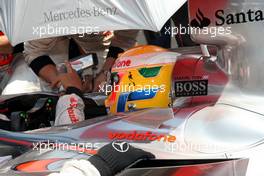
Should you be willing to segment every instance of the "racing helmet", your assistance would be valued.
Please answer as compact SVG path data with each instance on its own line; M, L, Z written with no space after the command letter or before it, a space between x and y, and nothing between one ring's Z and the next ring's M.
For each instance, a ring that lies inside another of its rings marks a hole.
M147 108L163 108L170 107L172 102L171 95L171 77L174 65L178 55L178 53L168 51L168 50L155 46L146 45L148 46L139 46L131 49L123 53L116 61L113 67L111 73L111 82L110 89L107 89L110 93L106 102L106 106L110 108L110 113L113 114Z

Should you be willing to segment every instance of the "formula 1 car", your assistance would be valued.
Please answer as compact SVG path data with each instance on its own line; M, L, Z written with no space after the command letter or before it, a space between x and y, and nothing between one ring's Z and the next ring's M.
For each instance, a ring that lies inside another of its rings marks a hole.
M264 172L261 164L263 160L264 117L263 106L263 63L261 59L264 54L259 48L262 43L262 22L253 22L249 25L238 22L243 20L243 12L252 9L259 9L258 14L264 9L262 3L258 1L238 1L234 0L214 2L205 0L189 0L191 23L212 32L215 28L217 31L221 27L228 28L228 33L218 33L203 32L193 35L193 39L198 43L210 45L214 47L188 48L178 49L171 51L151 46L141 46L130 50L121 55L112 70L111 90L106 102L106 110L110 115L92 118L76 124L57 127L42 128L23 132L18 132L3 130L0 133L2 155L13 155L14 158L5 159L0 166L0 175L45 175L59 170L64 162L74 158L88 158L92 155L103 145L113 140L125 140L156 155L157 160L149 161L141 161L126 169L121 175L167 175L180 176L184 175L219 176L223 175L250 176L262 176ZM240 18L235 25L233 20L230 24L228 18L234 13Z
M106 100L106 108L97 104L86 104L92 108L101 106L101 112L109 111L111 115L98 114L94 115L87 113L87 117L93 117L77 124L57 127L49 127L54 117L54 106L58 97L46 94L24 95L8 98L2 101L2 112L14 122L9 129L0 133L2 156L13 155L14 159L3 162L0 172L4 174L15 175L45 175L49 173L58 171L62 164L72 158L88 158L105 144L114 140L127 140L135 145L154 153L158 159L147 163L139 162L124 171L124 175L144 174L161 175L165 173L169 175L190 174L211 175L245 175L248 161L245 157L232 157L220 154L200 153L199 146L193 142L191 125L196 122L188 122L198 113L206 108L215 106L226 86L229 80L225 72L213 61L204 59L198 47L168 51L158 47L150 46L140 46L127 51L117 60L112 72L112 79L113 90ZM148 133L155 135L175 135L177 139L175 143L150 140L145 140L136 136ZM113 91L118 85L122 87L129 86L133 91L129 92L123 89L117 92ZM180 152L177 146L181 144L186 144L184 151ZM203 123L197 123L197 136L201 126L206 131ZM180 139L183 134L187 134L189 141L183 141L187 138ZM185 151L192 142L195 147ZM130 139L125 136L132 134L134 137ZM141 89L140 84L149 86ZM90 101L94 101L94 96L90 96ZM163 93L161 86L166 86ZM211 53L215 52L214 48L210 49ZM144 56L144 60L137 60L140 58ZM225 137L232 137L231 133ZM157 173L154 168L159 168ZM223 128L228 127L225 123ZM175 89L179 89L176 94ZM19 133L14 131L24 131ZM20 106L24 104L29 106ZM204 136L204 140L208 139Z

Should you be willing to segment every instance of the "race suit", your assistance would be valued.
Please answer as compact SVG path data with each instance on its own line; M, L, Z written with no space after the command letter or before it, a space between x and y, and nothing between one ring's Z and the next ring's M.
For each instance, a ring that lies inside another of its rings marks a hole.
M56 108L56 113L55 126L59 125L63 125L75 123L85 120L84 110L85 106L83 101L81 97L80 99L80 96L76 95L76 93L72 93L73 91L71 92L67 92L71 94L65 95L59 98Z
M84 120L85 117L84 112L84 103L81 97L80 92L80 91L74 88L69 88L71 89L67 89L67 94L60 97L56 107L56 113L55 126L57 125L61 125L75 123ZM73 176L71 175L78 176L100 176L99 172L89 161L85 160L72 160L66 163L65 163L63 167L59 173L50 174L49 176Z
M138 161L143 160L155 159L155 155L151 153L135 147L131 145L124 141L113 141L99 149L95 155L91 156L86 160L85 159L77 160L76 159L65 163L60 172L60 173L51 174L50 176L72 176L70 175L79 176L113 176L121 172L125 169ZM120 147L127 150L120 152L116 147L116 145L123 147Z
M111 176L116 174L120 172L127 167L133 163L142 159L152 159L156 157L153 154L134 147L129 145L125 152L121 152L114 147L119 142L118 146L126 146L126 142L122 141L113 141L115 142L106 145L98 150L96 154L92 156L87 160L83 159L78 160L76 159L66 162L63 166L59 173L55 173L48 175L51 176L106 176ZM56 116L55 125L59 124L59 125L63 124L74 123L79 121L84 120L84 103L82 99L82 94L80 90L74 87L68 87L66 90L66 94L60 97L57 103L56 112Z

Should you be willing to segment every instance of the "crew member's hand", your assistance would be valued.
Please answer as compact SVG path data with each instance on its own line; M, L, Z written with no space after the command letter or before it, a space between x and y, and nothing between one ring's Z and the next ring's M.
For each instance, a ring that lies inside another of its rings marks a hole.
M79 76L75 70L74 70L69 62L66 62L65 65L67 69L67 73L65 73L58 75L58 76L54 82L53 80L52 87L58 87L59 83L60 84L64 87L65 90L70 87L74 87L82 91L83 89L82 82Z
M58 81L58 79L59 79L57 70L56 66L52 64L47 64L49 65L46 65L39 70L38 75L38 76L44 80L48 83L49 83L52 88L59 88L60 85L56 85Z
M97 169L100 172L101 176L113 176L123 170L130 165L142 159L154 159L155 157L154 155L150 153L140 149L134 147L125 142L121 141L116 141L114 142L109 144L100 149L97 154L89 158L89 160Z
M83 90L85 93L89 93L93 91L93 76L89 75L86 75L84 79L83 86Z
M107 81L107 76L104 72L100 72L99 74L95 79L93 91L96 92L100 90L100 85L105 82Z

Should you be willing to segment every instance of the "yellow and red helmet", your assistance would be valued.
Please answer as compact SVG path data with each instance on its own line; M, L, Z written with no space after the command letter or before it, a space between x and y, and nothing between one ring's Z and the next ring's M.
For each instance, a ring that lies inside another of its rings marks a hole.
M120 56L116 61L112 69L111 84L111 92L106 102L106 106L110 108L110 113L115 114L120 112L124 112L138 109L151 108L161 108L170 107L172 101L171 96L171 86L172 82L171 77L174 65L177 58L178 54L156 46L151 46L139 46L131 49L120 55Z

